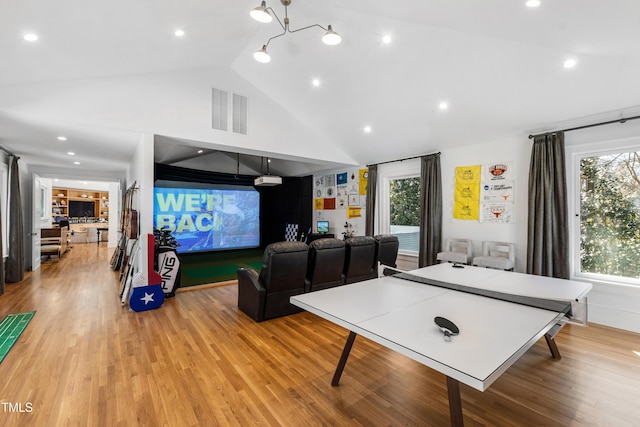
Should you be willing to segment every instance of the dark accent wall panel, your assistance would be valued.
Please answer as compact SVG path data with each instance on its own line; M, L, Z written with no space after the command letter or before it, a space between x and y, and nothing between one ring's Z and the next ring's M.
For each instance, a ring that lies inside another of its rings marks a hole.
M257 187L261 194L261 243L263 247L271 243L284 240L286 223L298 224L300 231L306 234L312 223L312 190L313 176L283 178L283 185L268 187Z

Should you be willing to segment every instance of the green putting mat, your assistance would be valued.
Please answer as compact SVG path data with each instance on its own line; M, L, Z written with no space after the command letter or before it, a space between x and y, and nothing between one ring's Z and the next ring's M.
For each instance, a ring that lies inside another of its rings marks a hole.
M8 315L0 323L0 364L3 360L13 346L35 314L35 311Z
M180 287L187 287L196 285L228 281L237 279L237 270L240 268L253 268L259 272L262 265L263 250L259 249L250 249L248 250L243 250L197 254L183 254L181 257L181 280Z

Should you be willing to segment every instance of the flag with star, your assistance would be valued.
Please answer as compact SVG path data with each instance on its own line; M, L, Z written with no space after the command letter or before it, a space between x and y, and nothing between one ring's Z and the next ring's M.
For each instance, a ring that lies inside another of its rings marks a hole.
M164 302L164 292L160 283L155 285L144 286L133 288L132 290L129 303L131 310L138 312L159 308Z

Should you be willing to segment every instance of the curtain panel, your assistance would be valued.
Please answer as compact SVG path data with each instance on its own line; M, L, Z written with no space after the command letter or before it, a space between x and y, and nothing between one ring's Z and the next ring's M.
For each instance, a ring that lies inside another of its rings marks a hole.
M441 248L442 222L442 191L440 157L440 153L433 154L421 157L420 197L421 201L420 233L419 256L419 267L423 267L436 264L436 257Z
M6 282L11 283L18 282L23 280L25 267L24 258L24 237L23 216L20 186L20 177L17 156L12 156L10 164L9 179L9 215L10 221L9 225L8 240L9 248L6 266L5 278Z
M1 209L0 211L0 255L1 259L0 264L0 295L4 294L5 288L5 270L3 252L3 228L2 226L6 220L2 215Z
M374 228L375 226L375 209L377 186L378 165L368 165L368 179L366 195L366 207L365 230L365 236L374 236L375 232Z
M526 273L568 279L570 275L569 266L569 245L566 170L565 160L564 133L537 135L533 142L530 168L528 194L528 225L527 258Z

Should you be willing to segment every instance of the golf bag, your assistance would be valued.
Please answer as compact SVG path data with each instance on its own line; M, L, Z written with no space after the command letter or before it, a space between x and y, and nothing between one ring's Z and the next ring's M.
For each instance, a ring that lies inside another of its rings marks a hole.
M177 254L177 248L178 244L175 239L168 230L154 230L155 246L155 254L156 258L155 262L156 266L155 270L160 274L162 281L162 287L165 297L171 297L175 296L175 291L180 285L181 272L180 267L180 260Z

